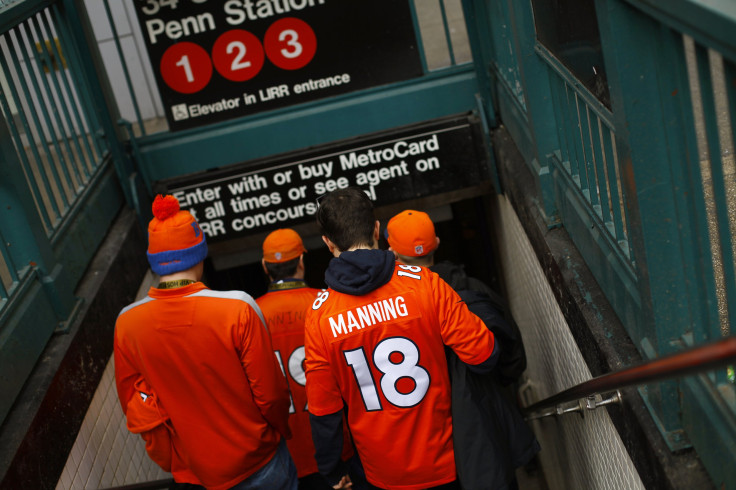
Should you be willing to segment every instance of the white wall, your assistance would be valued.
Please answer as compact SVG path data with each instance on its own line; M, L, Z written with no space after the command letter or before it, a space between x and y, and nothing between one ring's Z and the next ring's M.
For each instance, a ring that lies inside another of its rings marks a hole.
M532 247L511 205L504 196L498 196L497 212L493 219L497 226L497 234L508 300L515 319L522 333L529 366L524 376L532 380L527 400L532 403L588 380L592 377L572 336ZM532 421L532 427L542 447L539 457L550 490L591 489L602 490L645 489L641 480L605 408L586 412L584 418L575 413L556 417L549 417Z

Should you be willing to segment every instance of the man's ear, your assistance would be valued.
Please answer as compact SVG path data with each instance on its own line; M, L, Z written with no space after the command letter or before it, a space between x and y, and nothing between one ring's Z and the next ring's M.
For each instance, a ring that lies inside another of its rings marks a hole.
M322 235L322 239L328 248L329 252L334 255L335 251L337 248L333 242L328 238L324 235Z
M375 222L373 236L376 247L377 246L379 242L380 232L380 222L381 221L377 220Z
M267 277L268 275L269 277L268 271L266 267L266 264L265 259L262 258L261 262L263 270Z

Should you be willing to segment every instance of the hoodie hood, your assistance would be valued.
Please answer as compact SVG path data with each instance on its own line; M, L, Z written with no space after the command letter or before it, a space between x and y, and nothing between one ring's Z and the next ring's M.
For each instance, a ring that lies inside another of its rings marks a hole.
M380 287L389 282L395 266L395 258L393 252L375 249L361 249L353 251L342 252L339 257L332 258L325 273L325 281L328 286L338 292L358 296L366 294Z

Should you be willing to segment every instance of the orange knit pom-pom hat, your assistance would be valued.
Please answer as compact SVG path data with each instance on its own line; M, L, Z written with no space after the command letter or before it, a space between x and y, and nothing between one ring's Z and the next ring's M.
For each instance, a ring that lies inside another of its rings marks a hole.
M179 201L172 195L157 195L152 205L153 217L148 226L148 238L149 244L147 254L149 263L153 271L161 276L189 269L205 259L207 255L207 244L203 233L194 217L188 211L180 210Z

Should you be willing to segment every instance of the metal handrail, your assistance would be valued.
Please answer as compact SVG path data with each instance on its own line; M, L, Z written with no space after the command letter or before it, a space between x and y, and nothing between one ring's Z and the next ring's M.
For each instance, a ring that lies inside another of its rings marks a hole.
M600 376L574 386L542 400L522 409L524 414L528 419L537 418L536 413L546 411L546 415L554 414L549 409L570 401L590 398L605 393L613 392L626 386L646 384L650 382L685 376L715 369L736 362L736 336L730 336L714 342L701 345L673 354Z

